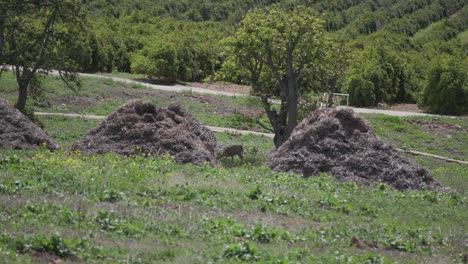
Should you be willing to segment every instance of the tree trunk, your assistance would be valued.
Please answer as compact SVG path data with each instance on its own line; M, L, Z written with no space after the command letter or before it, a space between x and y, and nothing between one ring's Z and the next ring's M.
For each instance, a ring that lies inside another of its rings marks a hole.
M297 125L298 113L298 101L296 87L294 81L288 81L290 86L287 88L289 88L288 105L288 120L287 131L287 135L286 140L290 136L293 130Z
M272 125L274 134L275 134L274 139L274 143L276 148L277 148L286 140L284 139L285 133L285 121L284 114L278 114L275 109L274 111L271 107L271 105L268 101L268 98L264 96L261 96L262 103L264 107L266 113L271 125ZM283 105L282 103L282 107L281 112L284 112Z
M5 32L4 34L5 26L5 16L2 14L0 14L0 64L4 64L5 62L3 60L3 56L4 40Z
M293 130L297 125L298 113L297 83L296 76L294 73L293 58L293 52L294 48L290 48L288 53L287 68L287 98L288 112L287 129L284 141L288 139L291 134Z
M23 113L24 113L27 99L28 91L27 92L28 85L29 84L23 81L19 80L18 79L18 84L19 90L18 99L16 104L16 108Z
M18 99L15 107L24 114L26 103L28 95L28 88L31 81L34 76L34 72L26 68L28 67L22 66L17 66L19 65L15 66L16 78L18 86Z
M332 79L328 81L329 91L329 95L327 105L327 107L333 107L333 101L334 97L333 93L334 94L336 90L336 82L335 78L332 78Z
M280 125L277 130L275 129L274 143L276 148L279 148L287 139L286 134L285 127Z

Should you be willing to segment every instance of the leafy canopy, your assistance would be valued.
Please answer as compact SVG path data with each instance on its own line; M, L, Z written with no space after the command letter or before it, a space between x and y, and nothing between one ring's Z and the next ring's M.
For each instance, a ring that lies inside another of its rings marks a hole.
M0 64L9 64L14 66L19 90L18 102L15 107L24 112L29 89L39 89L40 83L37 77L39 73L46 73L51 70L58 70L63 80L73 80L74 76L69 73L77 71L82 52L86 48L84 36L86 20L86 14L83 0L72 0L60 1L56 0L34 1L21 1L1 0L0 5ZM31 85L36 87L28 87Z
M287 139L298 121L298 99L300 94L304 93L312 88L311 82L302 82L308 78L315 76L322 66L329 48L329 42L324 29L324 24L313 9L301 6L290 10L285 10L275 5L265 10L254 10L248 13L241 26L234 35L226 40L230 55L225 64L226 71L239 75L251 84L254 94L260 97L275 133L275 145L278 146ZM281 100L279 113L273 109L268 99L277 98Z
M459 59L455 59L447 56L443 56L436 59L431 65L429 71L429 77L422 96L422 105L428 107L431 112L442 114L464 114L468 113L468 65L467 60L463 61Z

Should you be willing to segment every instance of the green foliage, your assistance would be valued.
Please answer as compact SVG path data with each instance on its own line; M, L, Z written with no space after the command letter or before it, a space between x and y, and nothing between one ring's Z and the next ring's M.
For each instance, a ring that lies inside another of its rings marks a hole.
M226 258L236 258L240 260L246 261L250 261L251 262L256 260L259 258L258 254L259 254L258 250L255 246L250 243L246 242L242 243L239 243L231 245L228 245L225 249L223 255Z
M139 73L145 74L150 77L163 77L175 80L177 75L177 68L178 64L177 55L177 51L174 46L169 43L163 43L156 41L152 41L150 45L145 45L147 46L134 56L131 67L134 72Z
M69 238L63 238L58 235L47 236L43 235L31 236L14 236L3 234L0 238L0 244L8 247L20 253L35 252L43 252L51 254L60 257L71 257L77 255L78 251L90 248L86 240L81 240Z
M0 222L4 230L0 238L0 260L11 250L16 254L15 259L22 259L23 255L44 252L60 257L100 263L115 260L165 261L176 262L181 259L197 259L203 262L244 261L257 261L268 262L287 259L304 262L333 261L348 259L350 263L395 261L430 260L433 253L445 259L457 258L464 249L458 242L465 239L466 198L464 193L440 193L428 191L395 191L384 185L368 186L339 182L329 175L305 179L293 174L272 172L268 169L246 164L235 168L218 168L178 165L166 158L124 157L110 154L92 157L74 154L39 152L16 152L16 157L5 152L0 172L1 182ZM426 160L432 164L431 170L443 177L466 178L462 165L451 164L450 170L437 171L445 165ZM123 198L110 202L102 201L100 197L107 190L124 194ZM356 250L351 243L353 237L379 248ZM398 257L380 254L380 250L398 252ZM44 235L45 228L55 231L56 235ZM388 119L388 123L403 123L403 119ZM164 247L155 251L149 244ZM132 248L122 247L119 243L131 244ZM322 248L320 253L309 248ZM22 199L12 205L12 199Z
M352 55L354 63L345 76L334 85L336 73L343 72L339 64L323 70L324 63L313 62L313 67L304 70L298 83L302 96L312 89L316 91L341 90L342 84L353 85L345 88L357 95L365 95L366 99L355 98L356 105L374 105L380 102L389 103L414 102L421 93L423 85L428 80L427 67L431 59L449 45L450 41L465 31L468 24L466 18L467 8L464 0L397 0L310 1L300 0L296 1L282 0L278 1L226 0L218 1L210 0L202 1L96 0L85 3L91 18L88 24L80 20L68 32L63 31L60 36L74 36L70 40L60 41L60 48L54 49L53 61L50 66L57 68L56 58L60 52L62 58L68 58L66 63L58 63L66 68L92 72L105 71L141 72L151 77L187 81L198 81L210 79L214 76L223 80L254 85L249 69L239 69L239 63L224 55L232 53L229 41L219 41L226 36L232 36L249 10L256 9L258 14L274 5L284 10L311 9L318 11L315 16L322 18L331 38L338 39L350 48L346 53ZM278 81L275 75L264 71L258 76L271 96L279 96ZM39 23L29 23L34 20L42 20L32 14L28 19L15 25L23 25L31 39L37 38ZM360 54L365 47L378 47L386 50L385 54ZM13 5L16 1L4 0L3 12ZM252 62L252 54L237 54L246 58L244 62ZM370 60L366 72L358 66L367 64L366 59ZM325 58L333 56L335 52L324 53ZM374 85L373 89L369 89L369 80ZM283 26L294 27L284 22ZM4 45L8 51L10 45ZM224 69L218 72L222 64ZM63 12L63 18L68 12Z
M376 101L376 97L374 91L373 83L359 75L353 75L348 78L350 79L348 87L348 92L350 96L350 104L354 106L371 106L375 105Z
M429 108L430 111L435 113L457 115L468 113L468 68L466 62L449 58L441 58L434 61L428 72L429 79L424 90L421 104Z
M186 81L200 81L212 74L218 66L219 50L218 40L224 35L218 33L223 30L224 26L210 22L202 22L198 23L166 17L159 19L152 19L136 20L130 14L118 18L100 17L93 23L93 33L89 37L90 52L83 56L90 58L81 65L86 70L111 72L114 68L119 71L143 73L150 77L179 79Z
M361 106L375 106L379 103L386 103L390 104L394 103L411 102L413 100L413 94L416 89L414 84L413 75L410 70L406 67L404 59L399 57L389 49L378 47L376 48L367 48L360 54L355 59L352 63L348 75L348 91L350 95L350 101L352 105Z
M37 77L40 72L46 72L52 70L58 70L61 77L70 87L72 82L79 86L75 74L81 53L86 47L83 43L87 15L83 7L83 1L79 0L61 1L45 1L35 2L2 0L0 11L0 64L12 65L15 72L19 91L18 100L15 105L21 112L25 110L28 94L39 98L40 82Z
M327 39L322 21L313 9L299 6L286 11L277 4L265 10L254 10L248 13L241 26L236 32L234 36L225 40L229 56L225 64L225 72L229 71L233 74L247 74L242 78L252 85L253 94L260 97L271 125L275 133L275 145L278 146L286 140L298 121L298 103L299 95L304 94L311 90L312 86L307 80L317 81L312 77L321 69L324 58L330 47ZM281 98L280 111L273 110L268 98Z

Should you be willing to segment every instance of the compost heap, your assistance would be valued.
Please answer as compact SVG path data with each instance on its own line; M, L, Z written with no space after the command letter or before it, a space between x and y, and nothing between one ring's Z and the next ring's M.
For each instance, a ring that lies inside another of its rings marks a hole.
M52 141L42 130L19 111L12 106L4 99L0 97L0 149L10 149L33 150L43 145L50 150L55 150L60 147Z
M148 154L157 156L168 154L174 156L176 163L193 163L201 165L206 162L216 166L217 161L212 152L217 144L215 134L203 126L177 103L169 105L166 110L151 103L145 103L138 101L130 101L119 108L103 122L91 130L78 142L72 146L72 150L79 150L84 154L99 154L111 152L129 156L139 154Z
M335 110L330 108L317 110L294 129L289 139L279 148L272 153L266 165L276 171L292 171L303 174L305 177L318 175L322 173L330 173L340 180L351 181L367 185L373 183L387 183L399 190L410 189L437 189L441 187L424 168L399 155L396 150L381 141L368 122L357 116L352 109Z

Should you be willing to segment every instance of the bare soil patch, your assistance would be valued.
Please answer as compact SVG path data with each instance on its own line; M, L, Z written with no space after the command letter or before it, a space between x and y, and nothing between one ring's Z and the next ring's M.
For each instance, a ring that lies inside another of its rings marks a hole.
M82 263L81 259L75 256L68 256L64 258L59 257L54 255L47 252L39 251L38 251L31 254L33 258L36 263L59 264L66 263Z
M418 104L395 104L397 105L392 105L390 108L390 110L397 111L409 112L422 113L425 111L421 109L416 105Z
M383 248L383 245L374 240L375 241L370 241L362 240L354 236L353 236L351 240L351 245L357 247L357 248L362 250L375 249Z
M76 96L59 96L61 97L57 97L53 98L53 105L69 105L86 106L90 106L95 105L99 102L100 98L87 98Z
M381 141L367 121L359 117L350 109L343 109L337 110L329 109L319 109L295 128L289 140L272 153L266 165L276 171L292 171L303 174L305 177L318 175L322 173L331 173L337 178L344 181L354 181L360 184L386 183L399 190L412 189L444 189L434 179L427 170L404 157L399 155L395 149Z
M42 145L46 146L49 150L55 150L60 147L50 139L44 131L11 105L4 99L0 97L0 148L5 149L10 149L33 150Z
M408 121L409 123L418 125L423 131L434 135L442 135L447 137L450 138L456 133L467 133L468 131L464 128L458 125L444 122L438 119L421 120L417 120L413 119Z
M249 107L243 107L227 103L217 98L212 96L202 95L189 95L183 94L179 96L188 98L192 101L196 101L200 103L204 104L208 106L212 109L212 113L218 115L226 115L239 114L251 118L256 117L263 112L261 108ZM175 95L173 98L177 98Z
M210 111L210 113L218 115L228 115L239 114L251 118L256 117L262 113L262 109L258 107L240 106L231 104L224 100L219 100L217 96L166 92L168 91L150 90L138 89L125 87L114 88L110 95L93 97L65 96L58 96L51 99L53 105L72 105L80 107L86 107L98 105L104 101L110 99L120 99L126 101L144 98L156 98L161 101L172 102L179 102L184 98L197 103L204 104Z
M145 103L138 101L130 101L119 108L103 122L89 132L78 142L72 145L72 150L80 150L85 154L100 154L108 152L112 152L128 156L140 154L159 155L172 155L177 163L194 163L200 165L207 162L213 165L219 164L212 153L217 145L215 134L203 126L177 103L169 105L167 109L161 108L151 103Z

